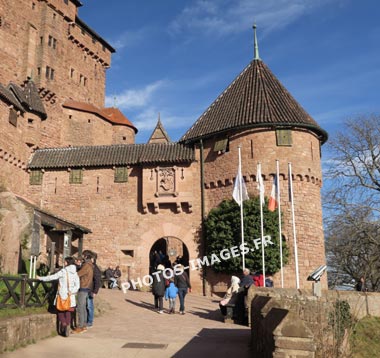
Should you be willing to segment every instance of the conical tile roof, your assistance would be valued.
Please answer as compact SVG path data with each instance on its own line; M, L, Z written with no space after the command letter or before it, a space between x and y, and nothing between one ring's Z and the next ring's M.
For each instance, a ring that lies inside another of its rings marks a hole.
M326 141L328 135L300 105L291 95L273 74L267 66L260 59L254 59L236 78L227 88L210 106L184 135L179 141L193 142L225 131L256 127L296 127L307 128L320 136L322 142Z

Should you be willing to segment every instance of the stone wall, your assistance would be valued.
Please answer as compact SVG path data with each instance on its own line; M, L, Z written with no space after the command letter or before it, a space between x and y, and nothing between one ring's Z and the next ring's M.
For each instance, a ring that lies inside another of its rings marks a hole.
M56 315L48 313L49 314L41 314L22 317L13 317L8 319L0 320L0 354L7 350L12 350L19 347L53 335L56 329Z
M30 239L32 227L33 210L23 205L11 192L0 192L0 272L5 273L17 273L19 268L22 252L22 246L25 250L28 245L30 246ZM7 238L13 238L10 240Z
M174 198L181 204L183 199L188 202L191 198L191 211L187 204L179 211L175 202L158 203L158 212L148 202L146 212L143 208L143 193L149 192L153 196L150 185L151 179L150 170L145 173L140 167L130 167L128 181L124 183L114 183L114 168L96 168L83 171L83 184L69 184L70 171L66 170L55 171L45 170L42 185L34 185L29 187L28 196L32 201L41 203L43 208L57 215L91 229L92 233L87 235L84 241L84 247L98 252L98 263L103 269L111 264L120 266L124 279L134 279L141 278L149 273L149 254L152 247L157 240L169 237L177 238L186 245L189 253L189 259L196 259L199 254L199 232L201 221L200 207L199 170L197 162L176 170L179 174L178 185L178 196ZM202 292L201 271L190 271L191 281L195 292ZM156 200L169 200L164 197ZM183 192L187 196L182 198Z
M291 209L288 192L288 162L292 163L295 220L296 226L300 288L311 288L311 283L307 281L308 275L318 267L326 263L322 219L321 196L320 192L322 184L321 161L319 149L320 145L319 140L313 133L305 131L292 131L292 146L277 146L276 139L276 130L253 129L238 133L229 133L229 150L223 154L214 151L215 142L222 138L214 138L204 142L206 212L217 206L224 199L231 199L232 195L234 179L238 169L238 147L241 145L242 174L245 179L248 192L251 196L259 194L256 181L257 163L261 161L266 197L270 196L273 178L276 173L276 159L279 160L280 184L282 218L283 222L282 232L290 252L288 265L284 268L284 277L285 287L296 287L295 270L293 228ZM280 286L280 276L278 272L274 277L275 286ZM322 279L322 287L327 288L327 280L325 274ZM247 238L246 243L253 246L252 238ZM249 267L253 271L260 270L262 267Z
M380 317L380 293L364 293L349 291L323 291L321 298L313 296L311 290L257 288L253 287L249 290L248 297L249 314L252 336L253 357L274 357L278 358L303 357L335 357L337 353L347 348L347 330L339 342L333 330L338 328L331 322L340 322L335 313L336 301L347 301L350 306L350 312L354 319L360 319L368 315Z

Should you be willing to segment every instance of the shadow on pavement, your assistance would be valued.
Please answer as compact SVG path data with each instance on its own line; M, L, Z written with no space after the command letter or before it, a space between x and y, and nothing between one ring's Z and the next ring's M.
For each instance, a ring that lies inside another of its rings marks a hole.
M182 358L205 357L231 358L232 357L247 358L251 356L250 343L250 329L202 329L198 334L181 349L170 357L173 358Z
M144 308L148 310L153 310L155 305L147 302L139 301L141 302L136 302L132 300L126 298L125 301L139 307Z
M206 309L201 307L193 307L192 306L193 310L189 310L186 312L193 315L205 319L212 320L221 322L225 321L219 309L215 310Z

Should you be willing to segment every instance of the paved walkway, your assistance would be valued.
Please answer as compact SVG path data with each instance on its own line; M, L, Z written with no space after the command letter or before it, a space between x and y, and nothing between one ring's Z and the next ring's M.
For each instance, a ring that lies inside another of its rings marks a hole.
M10 353L3 353L0 358L37 358L58 357L73 358L80 357L103 358L154 358L180 358L195 357L218 358L233 357L246 358L250 356L249 349L250 331L248 327L223 323L218 308L218 301L191 293L186 296L186 315L179 315L159 314L153 310L153 297L151 293L131 291L124 295L122 291L102 289L99 294L100 298L108 302L113 308L100 317L95 318L94 327L83 334L71 335L67 338L58 336L40 341L35 344L22 348ZM163 305L168 306L166 300ZM179 303L177 298L177 311Z

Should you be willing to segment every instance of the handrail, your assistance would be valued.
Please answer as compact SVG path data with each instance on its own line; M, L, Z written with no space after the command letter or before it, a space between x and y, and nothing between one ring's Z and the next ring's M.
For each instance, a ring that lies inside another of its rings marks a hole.
M29 279L25 273L19 276L0 276L0 309L5 308L13 308L20 307L18 308L33 307L42 307L48 303L54 298L55 292L55 287L54 282L45 282L34 279Z

